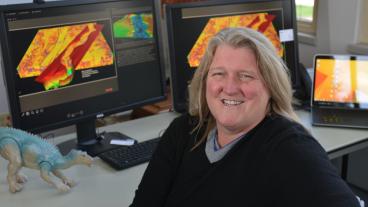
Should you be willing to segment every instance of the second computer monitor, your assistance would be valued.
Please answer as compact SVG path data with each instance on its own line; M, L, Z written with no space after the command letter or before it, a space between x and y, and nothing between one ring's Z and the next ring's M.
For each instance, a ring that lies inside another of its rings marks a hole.
M190 81L206 49L207 44L211 37L222 29L229 27L246 27L254 29L262 33L271 40L279 55L286 63L290 70L291 79L294 88L298 86L298 48L296 34L295 4L293 0L273 0L259 1L243 0L241 1L222 0L218 1L205 1L189 3L175 4L169 4L166 8L166 17L169 42L169 46L172 92L174 109L179 112L183 112L187 110L188 95L187 88Z

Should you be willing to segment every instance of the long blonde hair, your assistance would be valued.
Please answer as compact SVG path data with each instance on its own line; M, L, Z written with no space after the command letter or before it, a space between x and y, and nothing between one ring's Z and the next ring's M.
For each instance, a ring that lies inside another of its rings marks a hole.
M294 121L299 122L299 120L292 107L292 90L290 78L288 73L288 69L281 58L277 54L276 50L272 43L262 34L254 30L247 28L227 28L216 34L210 41L198 68L197 68L189 87L189 111L190 115L198 117L198 123L193 131L203 127L205 127L204 133L197 142L195 146L197 146L205 140L210 130L214 128L216 123L215 119L209 110L206 99L206 80L210 66L213 60L214 55L218 46L222 44L226 44L236 48L246 47L252 50L256 57L258 67L264 83L270 94L269 113L275 113Z

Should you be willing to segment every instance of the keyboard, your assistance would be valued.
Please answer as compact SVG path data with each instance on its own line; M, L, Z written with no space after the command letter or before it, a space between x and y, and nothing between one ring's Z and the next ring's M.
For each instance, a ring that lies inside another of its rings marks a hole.
M112 167L117 170L122 170L142 163L146 162L150 160L154 151L156 148L160 138L156 138L135 144L131 146L124 146L107 151L100 153L98 156Z

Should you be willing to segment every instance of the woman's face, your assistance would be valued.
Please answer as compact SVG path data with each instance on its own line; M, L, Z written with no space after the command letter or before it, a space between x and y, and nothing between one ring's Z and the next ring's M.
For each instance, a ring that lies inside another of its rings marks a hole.
M254 53L248 48L235 48L226 44L221 44L216 51L207 76L206 85L206 99L210 110L216 121L218 132L234 133L235 134L249 131L259 123L266 115L267 107L270 97L269 93L261 79L261 75L259 71Z

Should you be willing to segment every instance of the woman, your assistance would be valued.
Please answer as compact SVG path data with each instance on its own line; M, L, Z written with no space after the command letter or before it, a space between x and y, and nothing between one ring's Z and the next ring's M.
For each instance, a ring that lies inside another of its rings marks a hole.
M300 125L292 107L292 90L286 67L267 38L254 30L242 28L230 28L220 32L210 41L206 52L194 76L189 89L190 99L189 114L180 117L173 121L164 134L158 147L148 166L137 191L132 206L261 206L324 206L359 206L358 201L331 164L325 152L315 139Z

